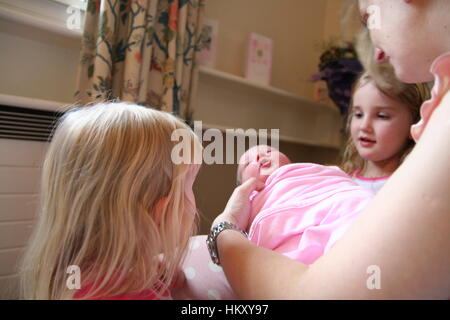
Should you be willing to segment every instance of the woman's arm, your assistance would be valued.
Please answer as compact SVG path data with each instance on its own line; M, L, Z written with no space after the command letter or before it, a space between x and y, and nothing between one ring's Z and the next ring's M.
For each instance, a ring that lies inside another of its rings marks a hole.
M420 140L408 158L394 174L340 241L325 255L308 267L288 259L279 254L252 245L239 234L232 231L224 231L218 238L219 255L225 272L231 284L240 297L246 299L317 299L347 299L448 298L450 291L450 94L448 93L441 104L434 112ZM367 273L370 266L379 266L381 289L368 289L367 282L372 275ZM216 221L237 215L226 210Z
M237 232L232 230L225 230L219 234L217 241L221 263L228 281L240 299L296 299L295 296L300 295L299 290L304 286L292 286L292 283L300 283L304 272L307 267L276 252L254 245Z

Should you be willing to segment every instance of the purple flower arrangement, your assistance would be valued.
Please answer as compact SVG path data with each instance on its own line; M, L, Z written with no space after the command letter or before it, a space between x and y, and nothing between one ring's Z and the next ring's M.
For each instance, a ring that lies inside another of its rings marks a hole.
M350 106L352 93L352 87L359 74L363 71L363 67L359 61L356 52L352 43L347 43L345 46L329 45L325 52L320 56L319 73L313 75L311 79L313 82L322 80L326 82L329 96L339 109L342 116L345 116L348 112Z

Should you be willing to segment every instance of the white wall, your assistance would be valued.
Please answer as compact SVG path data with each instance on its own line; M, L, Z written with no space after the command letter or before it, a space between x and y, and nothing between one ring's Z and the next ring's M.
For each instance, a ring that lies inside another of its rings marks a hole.
M324 40L336 39L340 39L344 41L353 41L356 33L360 30L361 24L357 7L354 0L328 0L327 3L325 17Z
M0 94L5 94L23 97L70 103L74 92L80 44L80 39L60 35L5 19L0 18ZM42 162L48 143L42 142L0 139L0 298L6 298L10 299L18 297L17 263L21 256L22 251L30 235L37 210L40 176ZM1 0L0 4L8 3L20 5L31 4L33 8L37 8L36 1L7 1ZM50 105L42 105L41 109L53 110Z
M55 101L72 102L76 79L80 45L80 39L70 39L28 26L23 25L0 19L0 41L1 45L0 56L0 93Z
M314 84L308 81L311 75L317 72L317 66L320 53L319 47L323 39L327 4L327 0L229 0L208 0L205 14L207 18L219 21L218 51L217 58L217 69L237 75L243 75L246 57L246 51L249 32L256 32L274 40L272 79L273 86L302 96L313 100L314 94Z
M47 147L47 143L40 142L0 139L0 253L0 298L13 298L17 297L17 286L16 265L19 259L23 249L30 235L37 207L37 197L39 190L39 180L40 176L42 159Z

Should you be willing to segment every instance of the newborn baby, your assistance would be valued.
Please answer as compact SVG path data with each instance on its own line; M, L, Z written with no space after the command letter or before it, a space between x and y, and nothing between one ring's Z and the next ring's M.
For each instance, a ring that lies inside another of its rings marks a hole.
M261 191L256 191L251 195L252 209L249 224L249 240L258 245L282 253L291 258L307 264L312 263L331 248L344 233L361 211L374 196L371 191L359 186L345 173L337 167L320 165L308 163L296 163L292 164L288 157L272 147L261 145L249 149L240 159L237 174L238 183L244 182L251 177L255 177L266 184Z

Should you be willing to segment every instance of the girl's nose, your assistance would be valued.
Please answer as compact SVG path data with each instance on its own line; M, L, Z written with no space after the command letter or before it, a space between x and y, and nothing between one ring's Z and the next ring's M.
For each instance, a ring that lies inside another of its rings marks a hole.
M362 131L366 131L371 132L372 130L372 125L371 121L369 117L364 117L361 122L360 124L360 128Z

